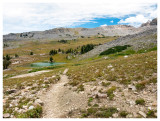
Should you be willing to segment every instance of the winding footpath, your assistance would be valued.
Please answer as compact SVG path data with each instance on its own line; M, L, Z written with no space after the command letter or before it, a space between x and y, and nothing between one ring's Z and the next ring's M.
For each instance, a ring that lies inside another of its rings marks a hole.
M43 94L39 96L42 101L44 102L43 111L43 118L61 118L66 117L66 116L70 111L82 108L85 108L87 105L87 94L78 93L74 91L70 90L68 86L64 86L69 82L68 76L66 74L68 70L69 69L65 69L63 73L64 74L59 76L61 77L60 81L55 84L54 84L50 87L48 91Z

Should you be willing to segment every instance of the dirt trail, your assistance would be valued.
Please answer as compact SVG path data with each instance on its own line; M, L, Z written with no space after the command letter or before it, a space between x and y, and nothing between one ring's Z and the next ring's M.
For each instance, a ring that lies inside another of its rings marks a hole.
M87 105L87 96L84 92L84 94L75 92L71 90L70 90L68 86L64 86L69 80L67 76L65 74L67 73L68 69L64 69L66 70L63 73L63 75L60 75L61 79L57 84L53 84L51 88L46 92L43 94L42 94L39 96L42 101L44 102L43 111L43 118L56 118L65 117L68 113L69 111L74 110L81 108L85 108Z
M18 75L10 78L20 78L33 76L41 74L46 72L50 72L50 70L44 70L42 71L34 72L26 74Z

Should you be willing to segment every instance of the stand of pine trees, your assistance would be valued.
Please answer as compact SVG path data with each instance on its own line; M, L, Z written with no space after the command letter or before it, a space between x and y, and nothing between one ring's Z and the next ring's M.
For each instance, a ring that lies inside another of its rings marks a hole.
M81 54L83 54L93 49L94 49L95 44L94 46L94 44L86 44L88 45L83 45L81 48Z
M49 55L53 55L57 54L57 50L51 50L49 53Z
M8 67L11 63L10 59L12 58L7 54L6 56L3 56L3 69L7 69Z

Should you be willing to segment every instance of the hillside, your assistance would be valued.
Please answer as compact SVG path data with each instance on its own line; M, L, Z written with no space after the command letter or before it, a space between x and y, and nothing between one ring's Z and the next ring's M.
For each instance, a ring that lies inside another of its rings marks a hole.
M86 37L97 36L103 37L104 36L124 36L130 34L130 35L145 31L150 29L154 29L157 24L157 23L153 21L157 21L156 20L155 18L154 20L145 24L142 24L142 26L138 28L132 27L134 26L122 25L116 25L108 26L93 28L57 28L49 30L43 31L38 31L19 33L11 33L7 35L4 35L3 38L4 41L19 40L26 40L47 39L74 39Z
M80 59L82 59L92 57L99 54L105 50L106 50L112 47L120 45L131 45L134 49L138 51L139 49L148 48L148 49L151 48L157 44L157 29L155 25L154 27L146 30L145 31L134 34L124 36L110 42L105 43L105 44L98 46L92 50L85 54L80 57Z

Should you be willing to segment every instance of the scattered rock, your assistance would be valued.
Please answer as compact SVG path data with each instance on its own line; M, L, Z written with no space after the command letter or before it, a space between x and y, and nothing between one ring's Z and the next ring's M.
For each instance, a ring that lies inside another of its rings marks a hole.
M134 91L136 90L136 87L132 85L128 85L128 89L130 89Z
M112 68L111 71L114 71L114 68Z
M52 78L53 78L57 76L53 75Z
M138 92L135 92L133 93L138 95Z
M39 84L35 83L34 82L33 87L37 87L38 85Z
M119 117L118 116L118 113L114 113L112 116L115 118Z
M133 112L133 115L135 118L138 117L137 113L135 112Z
M14 115L11 115L10 118L14 118Z
M97 94L98 98L107 98L107 94L101 94L99 93Z
M130 101L130 105L135 105L135 101Z
M74 91L78 90L77 89L76 85L75 87L72 87L73 92Z
M113 66L111 64L106 67L108 68L112 68Z
M29 109L30 110L34 108L34 106L30 106Z
M146 114L144 112L140 111L138 113L145 118L146 118Z
M94 87L89 90L93 91L96 90L97 87L95 85Z
M148 93L145 91L142 93L145 95Z
M120 108L117 108L117 111L120 111Z
M134 116L131 114L129 114L125 117L128 118L132 118Z
M41 105L41 107L44 103L39 99L35 100L35 103L37 103Z
M27 109L27 106L25 105L23 105L23 109Z
M126 56L125 54L124 58L128 58L127 54Z
M9 107L12 107L14 105L10 104L9 103Z
M20 109L17 107L15 107L15 111L18 111Z
M5 113L4 115L3 113L3 118L9 118L10 116L10 114L9 113Z
M23 109L20 109L16 112L23 113Z
M157 106L157 102L153 102L152 105L153 106L157 107L155 106Z
M150 110L152 110L152 108L150 107L147 108Z
M48 77L44 77L44 80L48 80Z

